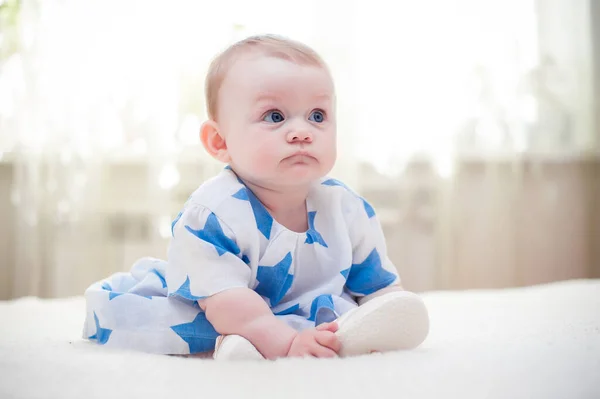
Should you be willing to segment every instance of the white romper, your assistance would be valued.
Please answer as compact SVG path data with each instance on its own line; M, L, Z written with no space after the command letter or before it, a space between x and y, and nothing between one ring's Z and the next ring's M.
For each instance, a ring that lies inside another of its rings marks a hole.
M83 337L108 346L169 354L191 354L213 350L217 334L196 301L231 288L244 287L252 289L262 297L276 315L298 330L335 320L338 316L357 306L355 299L399 282L395 267L387 257L385 241L381 227L373 209L366 201L335 179L325 178L312 185L306 201L309 228L305 233L294 232L279 224L230 168L226 167L220 174L201 185L190 197L172 224L173 237L169 247L167 261L144 257L134 265L130 273L118 273L89 287L86 291L87 315Z

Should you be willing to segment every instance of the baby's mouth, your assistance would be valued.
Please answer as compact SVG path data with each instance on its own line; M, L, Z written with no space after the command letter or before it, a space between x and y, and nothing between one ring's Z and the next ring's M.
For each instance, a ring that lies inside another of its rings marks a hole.
M294 152L291 156L287 157L289 158L299 156L303 156L307 157L314 158L310 152L303 150L302 150Z
M298 152L286 158L285 157L285 161L295 164L306 164L317 161L316 160L316 158L309 154L305 152Z

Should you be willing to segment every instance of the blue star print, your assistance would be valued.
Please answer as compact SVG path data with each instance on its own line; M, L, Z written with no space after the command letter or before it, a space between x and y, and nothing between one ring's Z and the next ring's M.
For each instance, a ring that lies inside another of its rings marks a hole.
M166 288L167 286L165 279L160 272L156 269L152 269L151 272L152 273L153 273L157 276L160 281L161 282L162 288Z
M259 295L269 298L271 307L276 306L281 300L290 288L293 281L293 275L288 274L292 261L292 257L289 251L284 258L274 266L258 266L257 275L257 279L259 283L255 290Z
M281 311L274 313L276 315L280 315L278 316L284 315L295 314L300 308L299 304L296 304L292 306Z
M176 218L172 221L171 226L172 235L174 238L174 228L177 223L181 217L183 213L182 211L180 212L179 212Z
M363 262L358 264L352 264L347 280L346 285L351 292L368 295L388 286L394 282L396 278L394 274L389 272L382 267L381 259L376 249L375 248Z
M273 223L273 219L266 209L254 194L248 189L244 187L234 194L233 193L233 197L240 200L249 201L253 211L258 230L266 237L264 238L270 239L270 234Z
M322 185L333 186L337 186L345 188L347 190L352 192L352 190L350 190L350 188L340 181L335 179L329 179L323 182L322 181Z
M233 193L233 197L238 199L246 201L250 201L247 190L246 188L242 188L234 194Z
M176 291L168 295L170 296L179 296L186 299L193 301L197 301L202 299L206 297L202 296L196 296L191 293L190 288L190 281L189 276L188 276L185 281Z
M106 344L106 343L109 339L112 332L112 330L100 327L98 316L97 318L96 312L94 312L94 318L96 326L96 333L93 335L88 337L88 339L92 340L96 340L100 344Z
M372 206L363 198L360 199L363 201L363 205L366 212L369 218L372 218L374 215L375 217L375 212Z
M337 317L331 295L320 295L314 299L311 305L310 315L308 320L315 321L315 327L325 322L329 322L334 321Z
M123 294L123 293L114 292L111 286L106 282L105 281L102 285L102 289L109 291L109 301Z
M343 279L347 279L350 271L351 269L352 268L347 268L347 269L340 271L340 274L345 278Z
M333 186L339 186L344 188L353 194L361 199L363 203L363 206L369 218L371 218L375 216L375 212L372 206L363 198L354 193L352 190L343 183L335 179L329 179L323 182L322 181L322 185Z
M190 226L186 225L185 228L191 233L200 239L213 245L220 256L227 252L236 254L240 253L240 249L234 241L225 235L219 222L215 214L211 212L211 213L208 217L203 229L197 230L192 229Z
M207 319L204 312L199 312L192 322L171 326L171 329L178 335L188 344L190 354L204 352L214 349L216 339L219 335Z
M305 242L305 243L310 244L317 243L321 245L326 248L328 247L326 243L323 239L320 233L315 229L314 222L316 215L317 211L312 211L308 213L308 222L309 228L307 232L307 236Z

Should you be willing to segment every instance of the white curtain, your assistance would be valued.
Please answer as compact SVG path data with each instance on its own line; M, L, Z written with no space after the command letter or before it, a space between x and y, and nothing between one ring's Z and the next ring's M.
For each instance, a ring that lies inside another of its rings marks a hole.
M0 155L1 221L0 298L36 295L51 297L81 294L89 283L130 266L141 255L165 257L171 219L192 190L221 167L206 156L198 144L198 128L204 117L203 80L210 58L223 47L252 33L277 32L305 42L321 52L332 68L339 96L339 161L333 173L374 201L387 231L391 255L411 289L423 289L518 285L552 279L587 276L593 257L588 243L594 227L587 220L598 214L592 200L598 162L593 116L593 74L590 1L458 1L386 2L381 0L277 2L272 0L207 2L63 1L0 1L0 10L6 18L0 29ZM577 266L554 265L557 256L534 257L563 244L556 232L566 227L585 236L560 250L561 261L575 262ZM521 229L528 217L535 228Z

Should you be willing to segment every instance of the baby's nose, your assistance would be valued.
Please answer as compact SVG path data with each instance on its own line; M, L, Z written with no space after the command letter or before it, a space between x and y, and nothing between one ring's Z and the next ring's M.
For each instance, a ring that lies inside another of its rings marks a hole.
M307 130L300 130L296 131L293 131L288 133L287 138L288 142L292 143L299 142L307 143L311 143L313 138L312 133Z

